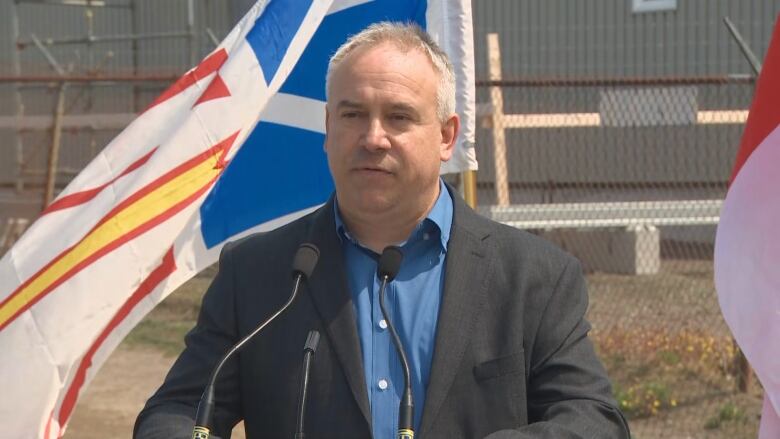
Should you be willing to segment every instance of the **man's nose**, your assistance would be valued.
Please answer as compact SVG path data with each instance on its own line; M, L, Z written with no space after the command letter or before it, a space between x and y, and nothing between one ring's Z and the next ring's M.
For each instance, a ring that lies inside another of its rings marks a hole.
M383 150L391 148L387 133L380 118L370 118L364 137L364 146L370 150Z

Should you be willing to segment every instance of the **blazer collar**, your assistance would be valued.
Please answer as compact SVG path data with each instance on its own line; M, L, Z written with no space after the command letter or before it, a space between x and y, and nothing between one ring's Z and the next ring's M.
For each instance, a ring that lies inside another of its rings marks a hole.
M308 239L320 249L319 262L308 283L311 297L322 319L326 332L344 372L353 395L367 423L367 431L371 431L371 416L360 345L355 314L348 285L341 244L337 235L334 220L334 200L332 195L328 202L314 213Z
M480 314L479 309L484 300L482 298L486 292L492 260L489 256L486 240L490 234L489 221L474 212L452 188L448 186L453 199L454 207L452 230L448 247L444 288L438 320L435 344L430 377L419 433L421 437L426 437L447 395L458 370L470 338L476 316Z

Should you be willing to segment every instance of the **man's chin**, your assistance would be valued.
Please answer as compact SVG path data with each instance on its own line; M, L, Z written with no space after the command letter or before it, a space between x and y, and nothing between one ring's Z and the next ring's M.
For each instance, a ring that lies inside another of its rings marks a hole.
M364 193L354 198L353 199L349 206L344 206L348 209L355 210L357 214L364 215L368 214L373 215L377 215L390 212L396 207L398 203L384 191L377 191L377 193Z
M369 198L362 200L360 204L362 210L367 213L379 214L392 211L398 204L385 197L369 197Z

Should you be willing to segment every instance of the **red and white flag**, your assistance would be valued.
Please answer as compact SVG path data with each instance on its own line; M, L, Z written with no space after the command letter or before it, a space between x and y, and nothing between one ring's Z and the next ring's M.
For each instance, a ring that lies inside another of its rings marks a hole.
M780 439L780 19L779 15L757 84L753 101L732 175L731 182L722 210L715 243L715 282L722 312L737 342L755 371L765 390L765 395L759 439Z
M216 257L219 247L207 248L196 231L203 202L256 125L259 112L265 109L296 63L331 6L332 0L259 0L214 51L163 93L95 158L48 207L0 262L0 438L56 439L63 436L78 399L103 362L133 326L167 294ZM252 39L262 39L264 46L252 45Z

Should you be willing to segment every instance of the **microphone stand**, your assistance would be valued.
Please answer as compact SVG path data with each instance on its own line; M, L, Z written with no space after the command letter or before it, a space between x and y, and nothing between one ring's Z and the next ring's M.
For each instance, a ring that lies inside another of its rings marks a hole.
M215 384L217 376L229 358L246 345L249 341L292 304L304 280L310 276L318 260L319 254L318 248L312 244L304 243L298 249L293 260L293 273L295 277L294 287L286 303L276 312L251 332L243 338L224 354L212 372L203 393L196 412L195 425L193 429L192 439L209 439L212 426L213 415L215 406Z
M307 396L307 391L311 361L319 341L320 336L319 332L315 330L311 330L308 335L304 348L304 354L303 365L300 384L299 402L297 416L295 439L305 439L304 429L305 407Z
M388 327L392 340L400 358L404 375L404 389L399 406L398 428L396 439L414 439L414 407L409 366L406 354L401 341L386 310L384 297L387 284L394 279L400 269L401 262L403 255L399 247L393 246L385 248L380 258L378 269L379 276L382 281L379 296L380 308Z

